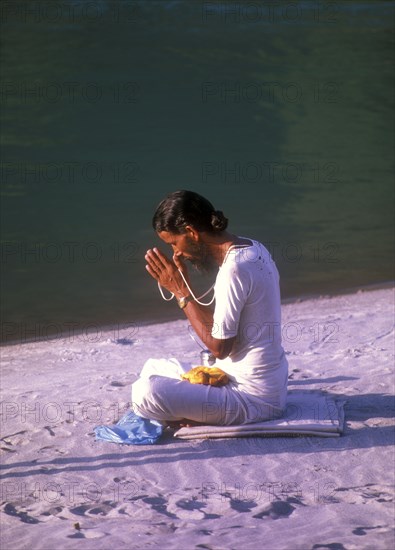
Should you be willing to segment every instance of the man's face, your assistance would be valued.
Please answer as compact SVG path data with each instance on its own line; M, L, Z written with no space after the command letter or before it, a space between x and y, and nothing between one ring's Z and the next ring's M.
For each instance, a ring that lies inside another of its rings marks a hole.
M166 231L158 232L158 236L167 244L172 246L174 254L180 257L181 259L189 261L197 270L204 272L209 272L218 267L211 254L210 255L209 247L202 241L195 242L187 233L183 234L176 234Z

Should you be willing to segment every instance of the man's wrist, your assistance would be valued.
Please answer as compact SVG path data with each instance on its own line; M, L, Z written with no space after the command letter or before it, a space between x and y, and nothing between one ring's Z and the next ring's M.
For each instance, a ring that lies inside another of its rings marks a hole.
M186 307L189 302L193 300L192 296L189 293L188 295L179 297L179 299L177 296L177 301L180 308L183 309Z

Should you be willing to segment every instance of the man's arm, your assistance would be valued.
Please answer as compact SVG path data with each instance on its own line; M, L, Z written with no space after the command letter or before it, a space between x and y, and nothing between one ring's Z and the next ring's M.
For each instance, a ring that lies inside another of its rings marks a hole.
M227 339L219 339L215 338L211 335L213 324L213 313L210 307L202 306L195 301L191 299L183 309L193 328L198 336L217 359L224 359L230 354L236 337L234 337Z
M188 281L188 276L186 267L177 256L173 256L173 261L171 261L161 252L157 248L147 251L145 258L147 262L146 269L154 279L158 281L161 286L173 293L178 300L183 297L188 297L190 293L182 277L179 272L179 268L183 273ZM224 359L229 355L233 346L236 337L225 339L219 339L215 338L211 335L213 324L213 310L209 307L202 306L192 299L186 305L183 310L196 333L202 341L217 359Z

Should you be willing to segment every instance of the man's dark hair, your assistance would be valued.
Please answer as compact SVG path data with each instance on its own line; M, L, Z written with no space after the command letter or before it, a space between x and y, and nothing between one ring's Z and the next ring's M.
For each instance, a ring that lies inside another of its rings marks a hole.
M186 190L181 190L170 194L159 204L153 218L153 227L156 232L166 231L177 234L181 234L185 232L185 228L188 224L198 231L204 231L212 233L224 231L227 228L228 220L221 211L217 211L209 201L200 195L194 192Z

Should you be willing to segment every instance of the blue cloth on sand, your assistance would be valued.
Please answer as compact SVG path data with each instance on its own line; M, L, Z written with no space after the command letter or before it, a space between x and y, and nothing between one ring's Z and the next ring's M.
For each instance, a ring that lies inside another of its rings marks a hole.
M154 444L159 439L163 432L163 426L158 422L154 420L150 420L137 415L132 411L128 411L115 425L109 426L99 426L94 429L96 440L101 440L124 444L135 445Z

